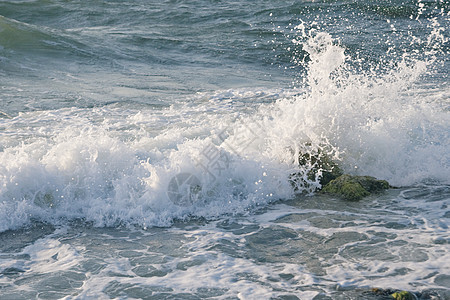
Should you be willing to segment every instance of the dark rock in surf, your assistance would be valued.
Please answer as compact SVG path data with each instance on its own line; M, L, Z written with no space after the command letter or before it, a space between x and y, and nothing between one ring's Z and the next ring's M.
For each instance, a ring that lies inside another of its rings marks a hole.
M314 155L309 154L309 153L301 155L299 161L300 165L305 165L308 161L313 167L308 173L308 179L314 179L315 175L316 177L320 169L322 171L319 179L319 183L323 186L330 182L332 180L344 174L335 161L333 161L330 157L319 152L318 154Z
M327 147L313 147L310 143L306 143L301 150L298 157L299 171L291 174L289 179L296 192L313 192L318 191L329 194L335 195L349 201L357 201L372 194L379 193L391 187L387 181L368 176L355 176L344 174L342 170L339 166L332 158L331 151L327 151Z
M392 297L397 300L413 300L417 299L411 292L405 291L398 291L400 292L396 292L392 294L391 293L391 298Z
M405 300L414 300L420 298L421 294L415 294L411 292L387 289L374 288L365 295L374 295L383 297L380 299L386 299Z
M342 175L343 173L337 163L333 161L330 157L319 150L299 154L299 165L305 170L298 172L294 173L290 175L290 179L291 183L296 191L303 189L309 190L310 188L308 181L311 182L318 181L322 187L332 180ZM312 188L311 192L315 191Z
M369 176L354 176L345 174L338 177L332 180L328 183L322 188L321 192L338 196L346 200L352 201L356 201L360 200L365 197L375 193L379 193L387 189L390 187L388 182L384 180L379 180L373 177Z

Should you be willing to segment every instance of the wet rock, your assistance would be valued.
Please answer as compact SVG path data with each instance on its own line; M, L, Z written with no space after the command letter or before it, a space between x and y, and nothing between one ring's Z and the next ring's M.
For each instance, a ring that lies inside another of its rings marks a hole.
M357 201L361 199L374 193L379 193L386 189L390 187L388 182L384 180L379 180L373 177L369 176L354 176L345 174L338 177L332 180L328 183L322 188L322 192L338 196L346 200L353 201Z
M317 153L313 154L308 153L300 155L299 160L300 165L305 165L309 164L312 166L307 175L309 180L313 180L315 176L318 176L320 184L323 186L340 176L344 174L337 164L327 155L319 151ZM319 176L319 170L321 171Z
M394 299L399 300L414 300L416 299L415 295L410 292L406 291L400 291L392 294L391 295Z
M301 171L291 174L289 179L295 190L298 191L307 190L311 192L315 191L318 188L311 186L310 182L318 182L321 186L325 185L343 174L342 170L332 158L321 149L312 147L310 144L306 144L299 155L299 159L298 163L300 167Z
M380 299L386 299L405 300L415 300L419 298L416 294L406 291L395 290L387 289L376 288L372 288L368 293L364 293L367 295L375 295Z
M344 174L342 170L334 159L333 150L326 146L321 145L315 146L310 143L305 143L298 152L298 161L299 171L291 174L289 179L295 191L303 193L306 192L312 193L317 191L338 196L346 200L353 201L357 201L365 197L375 193L379 193L386 189L392 188L386 180L379 180L373 177L367 176L355 176Z

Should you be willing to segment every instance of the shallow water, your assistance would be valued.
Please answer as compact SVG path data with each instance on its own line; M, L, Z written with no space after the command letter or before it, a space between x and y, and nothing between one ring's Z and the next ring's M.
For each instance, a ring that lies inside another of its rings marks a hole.
M2 299L114 298L178 299L270 299L384 299L369 291L375 287L417 291L420 299L445 299L449 297L448 283L449 237L448 233L449 217L447 207L450 194L450 186L429 186L395 190L355 203L336 199L326 196L299 197L293 200L276 203L251 214L238 216L224 216L212 221L198 220L175 223L171 228L150 228L146 230L135 228L99 228L77 221L67 225L55 227L40 223L18 231L5 231L0 236L2 243L0 262L3 269L1 283Z
M84 1L0 1L0 299L135 299L199 299L382 299L385 295L374 293L371 288L412 291L421 299L450 299L449 230L450 149L449 82L449 4L445 1L277 1ZM354 203L319 194L321 172L311 160L300 163L302 155L326 155L348 174L376 176L399 188ZM318 171L317 176L308 176L311 169Z

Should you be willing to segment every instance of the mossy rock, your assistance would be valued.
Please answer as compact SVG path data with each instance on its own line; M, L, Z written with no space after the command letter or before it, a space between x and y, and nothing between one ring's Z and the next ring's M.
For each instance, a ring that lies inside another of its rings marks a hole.
M308 189L312 186L308 183L318 181L322 187L334 179L335 179L343 174L341 169L336 162L331 159L329 155L325 154L321 149L309 149L310 152L300 153L299 156L299 166L305 169L303 171L294 173L290 175L289 180L296 190L299 187ZM308 143L305 147L310 146Z
M406 291L395 290L389 289L373 288L367 293L374 295L380 296L380 299L384 299L389 300L387 299L404 300L414 300L418 299L418 296L417 296L413 293Z
M389 188L389 183L384 180L379 180L373 177L369 176L360 176L342 175L331 181L323 187L322 192L331 194L339 196L346 200L353 201L357 201L361 199L374 193L378 193L384 190Z
M396 300L415 300L416 298L411 292L405 291L399 291L401 292L396 292L390 295Z
M307 153L299 155L299 165L305 165L310 164L313 168L308 172L307 176L309 180L314 180L320 169L322 172L319 181L322 186L327 184L332 180L344 174L337 164L329 156L325 154L320 151L316 151L318 152L313 154Z

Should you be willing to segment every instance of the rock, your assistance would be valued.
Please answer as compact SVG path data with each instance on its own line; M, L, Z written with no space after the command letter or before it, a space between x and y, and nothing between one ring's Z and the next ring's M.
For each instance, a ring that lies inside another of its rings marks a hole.
M378 299L384 299L407 300L411 300L422 299L421 295L406 291L388 289L374 288L373 288L366 294L371 295L376 295L381 297ZM425 298L428 299L430 298Z
M299 166L301 167L302 171L291 174L289 179L291 183L296 191L304 189L311 192L315 191L316 187L311 187L310 182L317 182L317 180L322 187L332 180L342 175L343 173L337 163L331 159L329 155L326 154L321 150L317 148L312 148L310 144L306 144L303 152L299 154Z
M390 187L388 182L384 180L379 180L373 177L367 176L362 176L342 175L332 180L328 183L322 188L322 192L330 194L339 196L346 200L353 201L357 201L371 194L381 192L386 189Z
M312 166L311 170L307 174L309 180L314 180L316 175L317 177L320 169L321 171L321 175L319 175L319 181L322 186L326 185L328 183L332 180L344 174L337 164L328 155L324 154L320 151L317 151L317 153L313 154L308 153L300 155L299 160L299 165L308 165L308 164Z
M371 294L377 295L380 296L389 297L393 292L392 290L386 289L377 288L373 288L368 292Z
M414 300L417 298L411 292L405 291L399 291L401 292L396 292L390 295L395 299L398 300Z
M334 155L333 149L322 145L315 146L310 143L305 143L299 151L298 158L299 171L291 174L289 178L295 192L314 192L318 190L327 193L339 196L350 201L357 201L374 193L378 193L390 187L389 183L383 180L379 180L373 177L367 176L357 176L345 175L340 167L332 158Z

